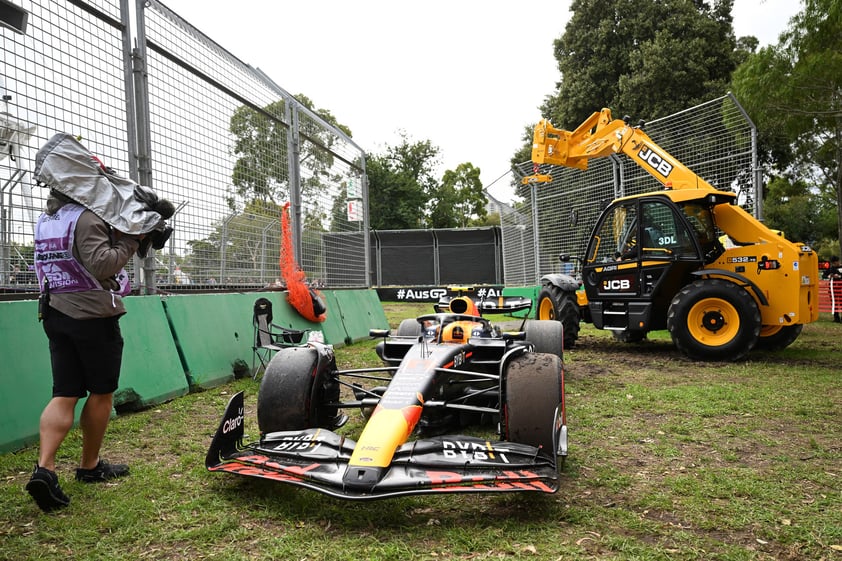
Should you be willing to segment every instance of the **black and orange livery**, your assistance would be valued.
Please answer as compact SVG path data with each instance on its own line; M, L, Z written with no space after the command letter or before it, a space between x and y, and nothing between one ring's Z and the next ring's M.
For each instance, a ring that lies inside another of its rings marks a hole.
M242 392L232 396L207 455L207 469L258 477L312 489L337 497L362 500L414 494L457 492L531 492L552 493L558 490L560 461L567 453L561 325L553 321L524 321L519 331L503 332L480 315L480 311L499 313L527 308L532 302L521 298L478 302L463 296L435 305L436 313L404 321L395 333L373 330L372 336L384 338L376 347L384 366L343 371L337 370L331 346L313 342L279 351L267 367L258 393L258 422L261 434L258 441L244 445L244 397ZM359 409L368 420L356 441L339 432L351 409ZM462 434L466 428L490 424L497 432L495 439Z

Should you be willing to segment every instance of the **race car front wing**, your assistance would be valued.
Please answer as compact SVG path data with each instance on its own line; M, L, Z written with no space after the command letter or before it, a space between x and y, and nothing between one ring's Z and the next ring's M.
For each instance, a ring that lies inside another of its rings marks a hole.
M244 445L244 408L243 391L231 398L207 454L206 466L209 471L219 471L274 480L311 489L340 498L362 500L417 494L452 492L532 492L555 493L558 489L558 472L555 453L544 455L538 448L513 442L494 442L471 436L442 436L411 441L398 447L389 466L373 482L368 471L361 471L356 482L353 465L348 464L357 442L324 428L268 433L258 441Z

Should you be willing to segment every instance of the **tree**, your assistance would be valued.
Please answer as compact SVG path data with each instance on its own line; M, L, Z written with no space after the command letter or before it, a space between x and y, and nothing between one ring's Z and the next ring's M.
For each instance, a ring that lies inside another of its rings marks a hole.
M668 115L719 96L725 92L738 58L731 17L733 0L574 0L571 7L573 15L561 37L554 42L555 55L562 78L557 92L549 96L541 109L541 114L558 126L573 127L585 120L593 112L609 106L616 115L627 114L647 120Z
M480 178L480 169L469 163L460 163L455 170L445 170L441 183L435 191L433 198L429 221L431 228L443 228L466 227L470 225L476 220L484 220L486 213L485 207L487 202Z
M438 162L439 148L432 145L429 140L412 142L404 132L400 132L401 140L397 146L386 146L385 153L372 155L367 160L366 167L369 189L369 205L370 227L375 230L396 229L413 229L425 226L425 209L431 194L438 185L433 173Z
M247 202L257 200L279 204L289 199L289 170L287 133L290 125L286 122L286 100L280 99L258 110L248 106L240 106L230 118L229 130L235 138L232 153L237 157L232 176L232 183L236 189L235 194ZM335 159L329 149L336 144L339 138L311 119L299 118L299 133L303 140L299 165L309 172L302 175L302 196L316 192L325 183L335 179L330 174ZM300 93L295 100L350 137L351 133L349 128L339 123L330 111L315 109L312 101ZM233 197L229 199L229 207L234 211L236 206Z
M259 200L279 204L289 197L288 182L287 133L288 126L284 121L285 103L283 99L268 105L259 111L247 106L241 106L235 111L230 120L229 129L235 138L232 153L237 157L232 176L232 182L236 190L236 194L247 200ZM234 200L229 198L229 207L234 210Z
M572 129L604 107L610 108L615 117L631 116L633 123L666 116L721 96L726 92L732 71L758 44L754 37L734 39L731 13L734 0L573 0L571 7L573 14L562 36L554 41L554 53L561 76L557 91L547 96L540 109L541 115L558 127ZM530 160L533 124L524 129L524 145L513 155L512 166ZM525 186L517 186L518 193L525 197Z
M835 201L837 247L842 239L842 3L838 0L805 0L804 10L793 18L787 31L781 35L779 44L761 49L736 70L733 77L733 90L759 129L761 145L774 165L776 173L792 182L804 181L814 185L819 195Z
M834 236L835 223L828 229L828 216L832 216L835 209L822 200L820 196L812 191L810 185L803 180L792 182L782 177L775 177L767 184L764 195L765 220L769 227L783 231L787 238L815 245L821 240Z

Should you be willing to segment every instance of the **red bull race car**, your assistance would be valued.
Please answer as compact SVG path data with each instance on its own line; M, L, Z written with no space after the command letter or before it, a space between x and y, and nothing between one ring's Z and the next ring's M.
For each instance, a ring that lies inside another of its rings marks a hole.
M394 334L387 330L371 330L371 336L384 339L375 346L383 365L372 369L338 370L332 346L314 342L279 350L266 367L256 402L260 440L244 444L244 392L232 396L206 455L206 469L274 480L346 499L363 500L418 494L457 492L556 492L559 484L559 470L568 451L564 392L563 335L560 321L523 320L518 331L501 331L480 313L507 313L530 308L531 301L522 297L475 301L463 295L434 304L435 313L403 321ZM356 441L338 431L348 419L345 410L360 410L366 422ZM462 434L467 429L484 425L497 429L495 438Z

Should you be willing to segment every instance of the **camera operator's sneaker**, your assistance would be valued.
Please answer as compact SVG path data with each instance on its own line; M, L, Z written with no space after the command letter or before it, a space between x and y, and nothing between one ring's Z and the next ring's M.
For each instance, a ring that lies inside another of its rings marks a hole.
M81 482L90 483L101 482L125 476L129 474L129 467L124 464L109 464L106 460L100 459L96 466L91 469L77 468L76 473L76 480Z
M57 475L51 470L36 465L31 477L25 488L35 501L41 510L45 512L49 512L69 505L70 500L63 492L59 486Z

